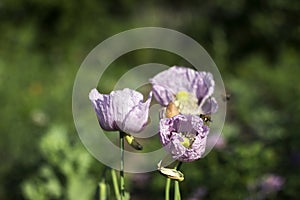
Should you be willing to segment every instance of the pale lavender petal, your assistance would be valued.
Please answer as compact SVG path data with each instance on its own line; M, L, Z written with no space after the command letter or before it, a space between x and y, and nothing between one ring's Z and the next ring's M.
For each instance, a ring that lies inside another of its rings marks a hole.
M209 128L203 124L203 120L199 116L191 115L177 115L171 118L165 118L160 120L160 131L159 133L161 141L163 145L171 154L173 158L181 161L188 162L201 158L205 150L207 134L209 133ZM187 148L188 147L183 146L182 142L184 142L184 136L187 132L189 135L189 137L194 137L194 141L191 146Z
M192 146L192 150L193 148L197 154L201 157L204 154L206 146L207 139L207 135L203 136L205 137L200 136L200 133L195 139L195 140Z
M181 119L176 128L178 132L188 132L192 134L198 134L198 131L200 131L203 124L203 120L199 117L194 115L178 115L181 116Z
M169 118L164 118L160 120L160 127L159 125L160 133L159 131L161 141L163 145L167 145L170 141L170 139L172 131L174 131L173 124L173 119Z
M181 121L187 120L185 119L187 118L183 115L177 115L171 118L164 118L160 120L160 125L159 127L160 131L160 135L161 141L163 145L167 145L169 143L173 132L178 131L178 126L180 126Z
M201 109L204 115L205 114L212 114L216 112L217 112L218 108L218 104L215 98L214 97L210 97L212 98L207 99L201 108Z
M188 118L192 119L190 120L191 123L194 128L194 132L197 132L197 136L196 136L191 148L187 148L185 152L178 160L186 162L190 162L195 160L201 158L205 151L206 145L207 136L209 132L209 128L207 126L203 125L203 122L201 118L198 118L197 120L197 116L192 116ZM197 124L198 121L198 126Z
M197 75L198 72L192 69L187 68L183 67L174 66L158 74L150 80L150 82L153 86L154 95L157 101L162 105L167 106L169 102L174 100L174 97L177 92L181 91L194 92L195 90L198 76Z
M124 122L129 112L138 104L143 100L143 95L136 91L125 88L126 89L111 92L110 96L111 96L112 101L111 105L113 112L114 119L119 129L120 130L124 130L124 126L125 126Z
M171 102L174 100L174 94L166 88L162 86L158 85L153 85L153 89L152 90L154 94L155 99L162 105L166 106Z
M110 95L105 95L101 94L96 90L98 89L92 89L90 93L89 94L89 98L91 101L94 107L100 126L105 130L109 131L113 131L117 130L117 127L114 121L112 109L111 111L111 100Z
M196 71L192 69L184 67L173 66L167 70L161 72L151 79L150 80L155 99L163 106L167 106L170 102L174 102L176 94L180 91L185 91L190 93L194 95L198 99L199 111L203 114L211 114L216 112L218 108L218 105L215 99L211 97L214 91L215 83L213 79L213 75L208 72L202 72Z
M130 110L125 119L123 122L123 126L122 129L124 132L131 133L137 133L141 131L145 127L148 122L148 118L149 108L151 102L152 96L152 92L150 92L148 99L144 104L142 101L141 101Z
M201 158L202 155L198 153L198 152L193 149L186 149L185 153L181 156L178 160L185 162L191 162L200 158Z
M111 92L110 95L101 94L95 89L92 90L89 95L90 100L91 100L96 112L100 126L105 130L110 131L118 131L116 130L127 132L129 133L132 132L136 133L141 131L145 126L148 120L149 108L152 96L151 92L148 99L144 104L143 101L143 94L127 88L125 89Z
M171 139L170 137L171 142L169 144L166 148L167 148L167 152L168 151L173 155L171 156L175 159L180 159L181 156L185 153L186 149L181 143L182 142L185 140L177 133L173 133Z
M208 72L199 72L198 74L197 81L198 79L197 86L198 86L196 91L196 95L199 100L204 101L213 94L215 85L212 74ZM199 103L201 104L200 101Z
M204 122L203 122L202 118L199 117L194 115L189 115L190 117L191 124L193 128L196 135L200 135L203 136L207 134L206 132L208 128L207 126L204 126Z

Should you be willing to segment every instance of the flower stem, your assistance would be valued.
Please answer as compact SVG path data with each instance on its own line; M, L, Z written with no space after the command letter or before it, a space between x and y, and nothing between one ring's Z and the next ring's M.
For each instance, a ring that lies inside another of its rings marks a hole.
M175 169L178 170L180 170L181 166L182 166L183 162L179 161Z
M170 187L171 179L169 178L167 178L165 189L165 200L169 200Z
M117 177L116 173L114 169L111 169L111 174L114 188L115 194L117 200L120 200L119 185L118 187Z
M175 183L174 188L175 186L174 191L174 199L177 200L181 200L181 196L180 191L179 181L176 180ZM178 165L174 168L177 170L179 170L182 164L183 163L179 161Z
M108 198L108 190L106 182L106 174L108 167L105 167L102 173L101 180L98 184L99 190L99 200L107 200Z
M119 156L121 156L120 165L120 188L121 196L121 200L123 200L125 196L125 191L124 174L124 133L120 131L120 151L121 155Z
M176 180L175 182L174 197L175 200L180 200L181 198L179 183L180 182ZM169 193L170 195L170 189L171 179L169 178L168 177L166 182L165 189L165 200L169 200L170 198ZM177 166L173 169L179 170L182 164L182 162L178 162Z
M99 200L107 200L108 198L107 190L107 186L104 178L103 180L102 178L101 183L100 181L98 185L99 189Z
M181 200L181 196L180 192L179 181L175 181L174 197L175 200Z

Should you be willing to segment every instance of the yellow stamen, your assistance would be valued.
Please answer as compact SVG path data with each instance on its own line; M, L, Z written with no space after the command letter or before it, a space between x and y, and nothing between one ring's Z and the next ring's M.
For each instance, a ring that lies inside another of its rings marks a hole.
M184 137L184 141L180 143L184 146L184 147L189 148L191 144L190 145L190 140L189 139Z
M184 91L179 91L176 95L176 99L180 101L185 101L189 100L190 94L188 92Z

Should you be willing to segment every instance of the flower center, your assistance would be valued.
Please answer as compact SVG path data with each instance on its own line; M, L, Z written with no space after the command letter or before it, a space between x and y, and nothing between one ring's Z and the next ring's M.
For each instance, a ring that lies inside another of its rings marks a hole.
M182 145L187 148L191 148L192 145L195 139L194 136L195 138L194 134L188 133L180 133L181 136L182 134L183 142L181 142Z
M197 97L193 94L185 91L180 91L175 95L175 99L174 103L175 105L178 109L181 114L199 114L199 110L198 101Z

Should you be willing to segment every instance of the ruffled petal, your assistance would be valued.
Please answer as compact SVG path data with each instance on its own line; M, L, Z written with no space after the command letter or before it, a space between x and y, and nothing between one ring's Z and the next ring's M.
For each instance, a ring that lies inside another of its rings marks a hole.
M170 118L164 118L160 120L159 130L159 134L160 138L161 141L164 146L168 144L170 141L171 134L174 129L173 126L173 120Z
M181 116L180 121L177 126L176 129L178 132L187 132L191 134L197 135L198 134L198 130L202 127L203 124L203 120L199 117L195 115L178 115Z
M177 115L171 118L165 118L160 120L160 130L159 134L163 145L166 149L171 154L173 158L181 161L188 162L201 158L205 150L206 142L206 138L209 132L209 128L204 125L203 120L199 116L193 115ZM194 138L194 140L190 147L183 146L184 140L185 137L189 137Z
M148 119L149 108L152 96L151 92L148 99L144 104L143 101L143 94L127 88L125 89L111 92L110 95L100 94L95 88L90 92L89 97L95 109L98 119L100 125L104 130L111 131L120 131L136 133L141 131L147 123Z
M179 157L177 159L184 162L190 162L198 159L202 157L205 151L206 145L207 136L203 137L199 136L195 137L195 139L191 147L190 148L186 148L184 154L183 154Z
M173 101L174 99L175 94L180 91L194 92L196 87L197 71L188 68L182 67L174 66L158 74L150 80L150 82L153 86L154 96L158 102L162 105L167 106L169 102Z
M153 89L152 90L154 94L155 99L160 103L158 104L164 105L162 106L167 106L169 103L170 102L174 101L174 94L166 88L162 86L158 85L153 85Z
M152 96L152 92L150 92L149 96L146 102L144 103L141 101L130 110L122 124L122 129L124 132L131 133L137 133L141 131L146 125L148 121L148 119L149 107L151 102Z
M179 160L183 162L191 162L200 158L201 158L201 154L197 153L194 149L187 149L184 155L181 156L178 160Z
M126 88L125 89L111 92L110 97L111 95L111 105L115 122L119 130L123 130L124 131L125 124L124 123L127 116L130 111L143 100L143 95L136 91Z
M201 105L202 104L213 94L215 85L212 74L208 72L199 72L198 75L198 79L197 86L196 95L199 100L199 104Z
M166 146L168 152L169 151L171 153L173 158L176 159L180 159L181 156L185 153L186 149L186 147L185 147L180 143L184 141L184 139L177 133L173 133L171 138L170 138L171 140L169 144L169 145Z
M199 134L196 138L195 136L195 140L192 146L192 148L201 158L203 154L204 154L206 146L207 136L208 132L204 131L203 130L203 134ZM202 136L203 135L205 136Z
M117 129L117 127L114 121L114 118L113 113L111 107L111 99L110 95L107 95L101 94L96 90L98 89L92 89L90 93L89 94L89 98L91 101L93 105L95 111L97 115L98 120L100 125L104 130L111 131L116 131Z
M201 111L201 113L206 114L212 114L216 112L217 112L218 108L218 104L215 98L214 97L210 97L212 98L207 99L203 105L202 105L200 109Z

